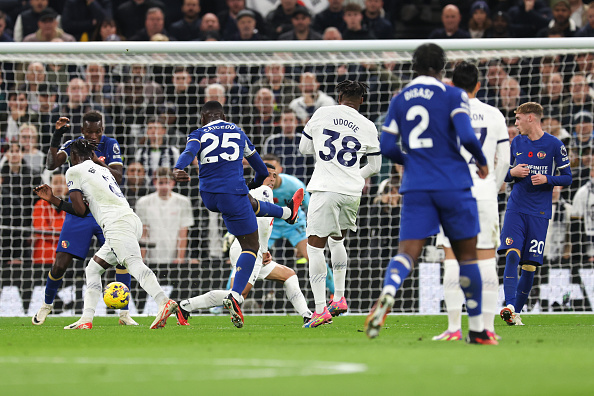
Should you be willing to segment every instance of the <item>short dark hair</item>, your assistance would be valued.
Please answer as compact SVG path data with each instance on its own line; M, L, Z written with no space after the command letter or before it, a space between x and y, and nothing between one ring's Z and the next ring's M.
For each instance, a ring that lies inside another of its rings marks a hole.
M103 116L100 112L95 110L91 110L83 115L82 121L83 123L88 122L103 122Z
M467 92L472 92L475 88L478 82L479 77L479 73L478 69L475 65L465 61L461 61L454 69L452 79L453 84L457 87L462 89Z
M71 146L71 150L79 156L84 157L92 157L94 151L97 149L98 145L96 142L81 138L82 139L77 139L72 142Z
M218 111L223 112L223 107L221 103L217 101L208 101L203 105L201 110L201 114L203 114L210 111L210 112L214 112Z
M349 12L353 12L362 13L362 8L359 4L355 3L349 3L344 6L344 13Z
M346 97L358 99L365 96L369 87L367 84L362 82L349 80L344 80L337 84L336 89L337 92L344 97Z
M265 154L261 157L264 162L269 161L275 161L281 164L281 159L277 155L270 153L266 154Z
M426 43L418 47L413 54L412 65L413 70L420 74L425 75L441 72L445 67L446 63L446 58L445 51L439 46L433 43Z

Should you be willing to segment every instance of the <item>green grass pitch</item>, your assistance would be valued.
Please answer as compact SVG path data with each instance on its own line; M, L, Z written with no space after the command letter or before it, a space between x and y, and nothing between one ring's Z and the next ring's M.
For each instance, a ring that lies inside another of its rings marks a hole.
M430 338L446 329L446 316L389 316L378 338L371 341L364 336L362 316L343 316L334 319L334 323L315 329L302 329L300 317L293 316L247 316L244 329L235 329L227 316L190 317L191 326L177 326L173 317L164 329L152 330L148 328L153 318L136 318L141 327L119 327L116 317L96 318L93 330L63 330L63 326L72 323L76 318L50 317L43 326L32 326L29 318L0 318L0 395L239 395L510 395L594 395L594 315L523 315L524 327L509 327L497 318L496 330L503 338L498 346L467 345L462 342L434 342Z

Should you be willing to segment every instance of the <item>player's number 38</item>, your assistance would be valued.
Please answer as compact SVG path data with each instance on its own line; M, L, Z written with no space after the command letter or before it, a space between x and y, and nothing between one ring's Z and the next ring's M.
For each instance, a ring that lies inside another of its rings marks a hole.
M340 137L340 133L328 129L324 129L323 134L328 136L324 143L324 149L319 151L318 153L321 159L325 161L330 161L336 157L338 162L343 166L350 167L354 165L357 161L356 153L361 148L361 144L354 136L344 136L340 142L341 148L338 152L335 143ZM348 152L349 156L346 155Z

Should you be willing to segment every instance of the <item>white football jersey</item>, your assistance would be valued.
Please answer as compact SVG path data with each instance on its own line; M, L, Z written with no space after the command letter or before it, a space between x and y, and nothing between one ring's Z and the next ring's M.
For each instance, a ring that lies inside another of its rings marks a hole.
M88 202L90 211L97 222L104 231L114 222L124 216L131 214L136 216L120 189L115 179L108 168L95 164L91 159L69 168L66 173L66 178L69 191L81 191L85 200Z
M477 173L478 168L472 159L472 155L462 147L460 152L468 162L474 185L472 189L474 195L476 199L496 199L499 187L496 185L495 168L495 159L497 151L497 146L500 141L509 141L509 136L505 119L501 112L496 108L486 104L475 98L469 100L470 106L470 110L471 124L477 136L482 145L482 150L487 161L489 172L488 176L484 179L480 178Z
M305 137L311 138L314 148L315 166L313 174L307 186L307 192L322 191L335 192L347 195L360 196L366 180L360 174L360 160L364 154L380 152L378 136L378 131L375 125L353 108L345 105L323 106L316 111L305 127L303 133Z

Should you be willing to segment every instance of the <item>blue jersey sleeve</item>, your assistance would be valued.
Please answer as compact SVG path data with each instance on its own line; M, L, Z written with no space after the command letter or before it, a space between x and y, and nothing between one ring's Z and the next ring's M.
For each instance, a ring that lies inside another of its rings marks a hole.
M101 154L105 157L104 161L106 165L110 165L116 163L123 164L121 154L120 147L116 139L110 138L106 138L104 144L103 151Z
M572 181L572 176L569 159L566 147L563 143L559 141L559 143L555 150L554 160L556 166L560 173L559 176L552 175L547 177L547 182L552 185L567 186L571 185Z

